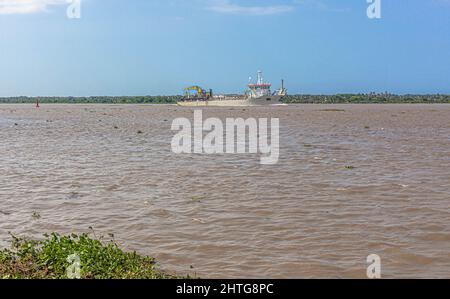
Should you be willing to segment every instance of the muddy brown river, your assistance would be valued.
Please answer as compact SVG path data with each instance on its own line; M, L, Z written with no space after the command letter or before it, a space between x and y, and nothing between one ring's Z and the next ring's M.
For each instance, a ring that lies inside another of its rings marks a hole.
M193 118L193 109L174 106L103 105L44 105L39 110L30 105L0 105L0 246L9 246L10 234L40 238L45 233L92 233L89 227L93 228L97 237L112 234L122 248L155 257L164 271L195 274L203 278L366 278L367 256L375 253L381 257L383 278L450 278L450 105L296 105L284 107L204 108L204 117L280 118L280 160L276 165L261 165L257 154L220 155L174 154L171 149L171 122L178 117Z

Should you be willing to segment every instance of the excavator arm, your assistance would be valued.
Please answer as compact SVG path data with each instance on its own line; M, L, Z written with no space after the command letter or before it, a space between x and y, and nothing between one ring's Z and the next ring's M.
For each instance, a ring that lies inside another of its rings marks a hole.
M184 89L184 90L186 94L191 92L194 91L195 91L197 96L204 95L206 93L201 87L197 86L190 86L192 87L188 87Z

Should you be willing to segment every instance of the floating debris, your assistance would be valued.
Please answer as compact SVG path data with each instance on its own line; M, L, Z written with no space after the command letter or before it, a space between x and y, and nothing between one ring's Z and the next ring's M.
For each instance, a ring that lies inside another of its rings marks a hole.
M32 218L36 220L41 219L41 215L39 213L35 212L33 212L32 217Z
M195 196L191 198L191 201L194 202L201 202L202 198L197 196Z
M74 199L78 199L82 197L83 197L83 195L77 192L70 192L70 193L67 198L71 200Z
M323 109L318 111L325 112L344 112L347 110L341 109Z
M195 222L202 223L200 224L205 224L206 222L200 219L195 218L191 219Z

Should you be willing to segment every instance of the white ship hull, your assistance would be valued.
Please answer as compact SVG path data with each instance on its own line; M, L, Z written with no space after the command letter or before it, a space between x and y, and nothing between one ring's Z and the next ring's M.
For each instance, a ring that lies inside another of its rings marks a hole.
M215 99L204 101L192 101L178 102L178 106L193 107L221 107L258 106L284 105L281 100L284 96L274 95L273 96L269 96L257 98L237 98L239 97L233 98Z

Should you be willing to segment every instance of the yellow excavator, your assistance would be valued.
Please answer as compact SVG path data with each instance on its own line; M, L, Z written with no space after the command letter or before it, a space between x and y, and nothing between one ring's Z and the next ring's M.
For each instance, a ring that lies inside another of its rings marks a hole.
M208 93L205 89L204 89L198 86L191 86L184 89L184 97L181 101L206 101L210 99L213 95L211 88Z

